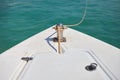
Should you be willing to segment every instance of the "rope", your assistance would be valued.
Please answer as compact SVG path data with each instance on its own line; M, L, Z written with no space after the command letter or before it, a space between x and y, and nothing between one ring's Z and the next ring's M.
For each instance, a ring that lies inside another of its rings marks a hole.
M83 15L81 19L78 23L70 25L65 25L63 26L72 27L77 26L81 24L84 20L86 15L87 9L87 4L88 0L86 0L85 5L85 7Z
M82 18L81 19L78 23L74 24L69 24L63 26L69 27L72 27L80 25L84 20L86 16L87 10L88 0L85 0L85 6ZM41 24L38 24L34 26L39 26ZM44 22L44 21L43 20L43 22Z

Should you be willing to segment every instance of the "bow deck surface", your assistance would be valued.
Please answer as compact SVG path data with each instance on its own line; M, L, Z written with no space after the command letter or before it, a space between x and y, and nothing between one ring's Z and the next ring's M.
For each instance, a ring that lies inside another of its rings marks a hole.
M72 71L72 66L73 64L76 66L80 66L80 72L78 69L79 69L79 67L75 68L76 75L81 75L83 71L82 72L81 67L85 68L85 64L91 63L90 62L88 58L91 58L89 54L89 57L86 57L85 52L80 52L80 55L79 52L80 50L84 50L92 52L97 58L98 59L97 62L99 66L98 67L99 70L101 69L103 71L99 71L90 72L90 74L88 71L89 76L92 76L91 78L96 80L98 76L101 79L107 76L109 80L110 78L115 79L120 79L120 74L119 70L120 66L120 49L114 47L97 39L94 38L72 29L69 28L64 31L64 37L66 37L66 42L61 43L62 53L63 54L58 54L57 51L57 43L52 41L55 36L56 36L56 32L51 28L48 29L39 33L34 36L33 36L17 45L1 54L0 57L0 77L2 80L15 79L20 77L23 75L24 69L26 69L26 65L28 68L28 63L30 66L28 69L31 71L35 69L31 69L32 66L35 67L37 66L31 64L33 63L31 62L35 63L33 62L37 63L37 60L40 58L41 62L39 62L38 60L39 64L35 64L39 66L41 65L44 64L45 68L45 72L47 72L47 62L45 64L44 61L45 60L49 61L49 59L51 60L52 65L50 65L50 62L48 64L49 65L48 70L52 72L53 69L54 71L53 65L57 71L55 75L62 79L67 77L67 71L74 72L74 67ZM20 59L23 57L30 57L34 55L36 58L33 57L33 60L27 63L27 62ZM79 55L80 60L79 61L81 62L79 62L76 60L70 64L72 56L76 56L76 59L78 59L78 55L77 57L76 54ZM55 65L61 62L60 68L59 68ZM41 67L37 67L38 69L36 70L42 70L42 68ZM100 73L105 71L105 75L100 75L102 74ZM65 64L63 69L63 63L65 58ZM38 57L34 54L39 53ZM98 73L94 76L92 75L94 74L93 73ZM25 79L28 78L27 76L23 78ZM73 50L73 52L68 52L71 50ZM81 59L83 59L83 63L82 64ZM100 68L102 65L103 70ZM62 69L62 71L57 70L59 69ZM47 74L50 74L52 76L54 75L49 73ZM43 75L43 78L45 78L45 75ZM58 74L62 74L63 75L56 75ZM71 58L69 55L72 55ZM72 77L71 75L73 74L70 74L71 78ZM66 61L67 59L68 57L68 61ZM71 66L68 68L66 67ZM82 79L82 75L81 78L79 79ZM94 58L93 61L95 61ZM74 64L75 61L76 64ZM28 72L26 71L27 74L29 71ZM35 76L35 74L32 75ZM63 55L63 60L62 58ZM78 62L77 64L76 61ZM61 76L62 78L59 77Z

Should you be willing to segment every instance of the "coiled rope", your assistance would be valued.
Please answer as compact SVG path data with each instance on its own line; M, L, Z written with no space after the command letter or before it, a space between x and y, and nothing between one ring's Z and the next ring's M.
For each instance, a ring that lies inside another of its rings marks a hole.
M72 27L80 25L84 20L86 16L87 8L88 0L85 0L85 7L82 18L81 19L78 23L70 25L63 25L67 27Z

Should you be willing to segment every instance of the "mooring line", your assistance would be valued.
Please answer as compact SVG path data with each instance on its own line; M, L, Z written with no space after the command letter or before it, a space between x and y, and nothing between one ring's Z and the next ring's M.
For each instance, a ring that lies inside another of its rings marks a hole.
M63 25L67 27L72 27L80 25L84 20L85 19L87 10L88 0L86 0L85 7L83 15L81 19L78 23L69 25Z

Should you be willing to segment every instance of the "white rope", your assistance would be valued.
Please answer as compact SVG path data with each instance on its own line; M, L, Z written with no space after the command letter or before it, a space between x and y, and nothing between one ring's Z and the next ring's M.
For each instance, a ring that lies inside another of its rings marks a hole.
M83 15L81 19L78 23L70 25L65 25L63 26L70 27L77 26L81 24L84 20L86 15L87 9L87 4L88 0L86 0L85 7Z

